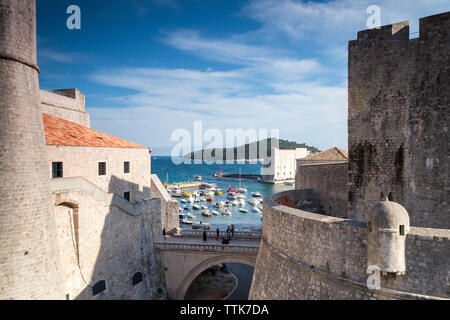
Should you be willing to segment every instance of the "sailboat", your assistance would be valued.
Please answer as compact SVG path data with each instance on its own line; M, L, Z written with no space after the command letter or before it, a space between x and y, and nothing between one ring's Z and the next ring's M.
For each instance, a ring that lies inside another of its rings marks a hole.
M239 188L236 190L240 193L247 193L247 189L241 187L241 168L239 168Z

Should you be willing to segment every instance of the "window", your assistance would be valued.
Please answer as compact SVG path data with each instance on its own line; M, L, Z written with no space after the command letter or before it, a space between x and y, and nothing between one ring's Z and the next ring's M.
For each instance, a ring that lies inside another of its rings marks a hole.
M405 229L404 225L400 225L399 230L400 235L404 236L405 234Z
M106 290L106 282L103 280L99 281L93 286L93 296L94 296Z
M63 162L53 162L52 165L52 177L53 179L58 178L63 178Z
M99 162L98 167L98 172L99 176L103 176L106 175L106 162Z
M132 278L132 285L134 286L138 284L143 281L143 277L141 272L138 272L134 274Z
M130 163L131 162L128 161L124 162L124 173L130 173Z
M130 202L130 192L128 191L126 192L124 192L124 198L128 201Z
M369 232L372 232L372 223L370 220L368 223L368 228Z

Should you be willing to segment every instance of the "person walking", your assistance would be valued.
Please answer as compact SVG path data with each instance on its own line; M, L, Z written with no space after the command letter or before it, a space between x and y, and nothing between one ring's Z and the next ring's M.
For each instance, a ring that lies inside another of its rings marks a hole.
M204 243L207 242L207 236L206 229L203 233L203 241Z
M234 236L234 232L235 228L233 223L231 226L231 232L232 238Z
M219 240L220 231L219 228L217 228L216 233L216 241L220 241Z

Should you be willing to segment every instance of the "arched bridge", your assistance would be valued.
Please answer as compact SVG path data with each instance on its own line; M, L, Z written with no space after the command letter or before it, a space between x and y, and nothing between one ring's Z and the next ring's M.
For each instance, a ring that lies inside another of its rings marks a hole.
M261 232L235 232L234 236L230 243L225 245L221 243L221 239L224 235L222 231L219 237L219 241L216 241L216 231L208 231L208 241L204 243L202 237L203 231L191 230L183 230L181 235L169 237L164 241L156 243L156 247L162 259L169 299L182 300L191 284L200 273L212 266L223 263L240 263L255 266L261 239Z

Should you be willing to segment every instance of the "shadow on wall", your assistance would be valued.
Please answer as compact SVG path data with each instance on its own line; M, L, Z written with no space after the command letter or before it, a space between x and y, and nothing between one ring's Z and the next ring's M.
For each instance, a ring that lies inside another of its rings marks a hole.
M64 282L67 299L88 300L103 300L154 299L163 295L163 275L160 274L159 261L155 254L153 244L162 234L160 219L161 205L161 199L150 199L150 188L145 188L139 191L139 185L111 176L108 193L99 189L78 191L69 195L63 202L58 201L55 210L58 223L58 233ZM130 202L124 198L129 196L124 192L130 192ZM123 190L123 194L119 194L118 190Z

